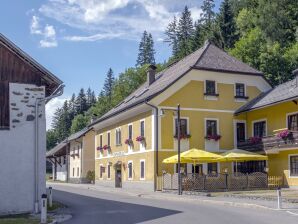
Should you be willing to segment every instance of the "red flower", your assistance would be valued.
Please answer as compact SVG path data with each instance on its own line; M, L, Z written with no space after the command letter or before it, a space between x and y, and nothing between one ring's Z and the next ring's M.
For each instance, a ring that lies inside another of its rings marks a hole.
M262 140L262 138L257 136L253 136L255 137L250 137L249 140L249 142L253 144L257 144L261 142Z
M212 140L217 141L221 139L221 135L216 134L214 135L207 135L205 138L205 139L210 140Z
M137 142L143 142L145 139L145 137L143 136L138 136L136 139Z
M126 139L125 142L126 145L132 145L133 143L132 139Z
M106 145L105 146L104 144L103 149L106 150L110 149L110 146Z

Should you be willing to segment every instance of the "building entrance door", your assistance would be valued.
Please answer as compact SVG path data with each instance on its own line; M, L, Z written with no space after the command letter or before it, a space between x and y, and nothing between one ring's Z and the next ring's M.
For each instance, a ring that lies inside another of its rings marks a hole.
M122 186L122 177L121 168L121 164L117 164L116 166L115 173L115 187L117 188L121 188Z

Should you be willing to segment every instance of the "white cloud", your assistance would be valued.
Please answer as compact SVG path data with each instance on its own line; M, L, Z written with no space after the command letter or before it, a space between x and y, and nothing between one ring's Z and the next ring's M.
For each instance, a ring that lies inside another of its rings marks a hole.
M33 14L31 22L30 29L31 34L41 36L42 38L40 41L40 46L44 48L55 47L59 46L58 45L56 38L56 32L54 27L47 24L43 29L40 23L40 19L38 16L34 15Z
M47 130L51 129L53 118L53 116L57 108L62 107L65 100L67 100L67 98L55 98L46 104L46 128Z
M69 35L63 38L69 41L92 41L115 38L139 40L140 34L145 30L153 34L156 39L161 39L164 35L164 31L167 25L172 19L174 15L178 15L187 4L193 13L193 18L199 18L200 12L200 8L198 0L187 0L183 1L179 0L87 0L49 0L38 9L40 15L53 19L64 25L74 28L78 31L80 35Z

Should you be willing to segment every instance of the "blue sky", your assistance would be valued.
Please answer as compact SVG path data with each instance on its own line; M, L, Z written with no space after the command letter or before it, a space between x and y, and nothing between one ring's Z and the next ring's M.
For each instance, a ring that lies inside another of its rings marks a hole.
M190 7L194 19L198 19L200 15L200 8L202 0L85 0L1 0L0 15L0 32L6 36L21 48L62 80L66 85L64 97L51 102L47 109L49 119L57 105L58 107L65 98L70 97L73 92L77 93L81 87L86 88L90 87L98 94L102 86L107 70L111 67L116 75L127 68L135 65L139 40L144 29L153 34L155 42L156 56L156 62L162 62L170 56L171 50L163 40L165 27L172 19L174 15L178 16L186 4ZM220 0L216 0L216 8L218 8Z

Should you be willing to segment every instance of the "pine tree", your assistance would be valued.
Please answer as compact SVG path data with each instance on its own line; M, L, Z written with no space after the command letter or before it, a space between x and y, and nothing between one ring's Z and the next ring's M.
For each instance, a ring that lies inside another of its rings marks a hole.
M204 33L203 28L201 23L197 22L196 22L194 26L195 27L194 36L192 42L192 51L194 51L198 49L203 45L205 40L204 39Z
M70 117L73 119L76 115L76 97L74 93L73 93L71 98L69 102L69 107Z
M87 100L84 88L81 88L79 93L76 99L76 115L81 114L83 114L87 109Z
M139 46L139 51L136 63L136 67L142 66L146 64L155 64L155 60L154 55L155 55L154 44L152 36L150 33L148 35L147 31L144 31Z
M164 42L169 43L169 46L172 46L172 55L175 59L177 57L178 53L178 39L177 20L175 16L174 15L173 21L170 23L168 25L166 29L165 33L167 37L164 41Z
M96 100L94 91L92 91L90 87L87 89L87 109L88 109L96 103Z
M189 10L187 6L186 5L179 20L178 29L177 27L178 33L178 54L179 58L182 58L186 56L192 52L191 45L191 41L193 37L194 30L193 29L193 21L191 16L191 12Z
M219 13L217 19L218 24L220 29L220 33L223 41L224 48L229 48L227 49L234 47L235 42L238 40L238 37L236 29L236 23L234 17L230 0L224 0L221 5Z
M201 20L206 26L210 28L215 16L215 12L213 10L215 6L214 1L215 0L204 0L202 6L201 5L202 12L200 16L201 16Z
M108 102L111 103L112 99L112 94L113 88L115 81L114 75L113 74L113 70L110 68L107 73L106 78L104 84L103 90L103 94L106 98L107 97Z

